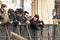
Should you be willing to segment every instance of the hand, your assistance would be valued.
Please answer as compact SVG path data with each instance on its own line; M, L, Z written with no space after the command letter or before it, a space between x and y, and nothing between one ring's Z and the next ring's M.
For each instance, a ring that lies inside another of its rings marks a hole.
M30 24L30 22L28 21L25 22L28 24Z
M2 24L1 20L0 23L1 24Z
M13 22L14 21L10 21L11 25Z
M19 22L18 25L21 25L21 22Z
M40 25L43 25L41 22Z

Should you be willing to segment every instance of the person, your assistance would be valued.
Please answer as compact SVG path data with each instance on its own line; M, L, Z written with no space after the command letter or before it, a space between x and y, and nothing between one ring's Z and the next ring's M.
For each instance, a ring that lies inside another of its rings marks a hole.
M34 17L30 20L31 28L34 30L40 30L41 27L41 31L42 30L44 26L44 22L39 20L39 15L34 15Z
M54 24L58 24L60 20L60 17L58 13L54 15L53 18L53 22Z
M23 18L25 21L23 22L30 24L29 19L30 21L29 16L29 12L28 11L24 11Z
M23 14L23 9L19 8L20 9L16 9L16 18L14 22L13 23L13 24L20 25L23 23L24 23L24 19L22 18Z
M0 18L3 18L1 19L0 20L2 23L6 23L10 22L10 20L7 13L6 14L7 6L4 4L2 4L0 10Z
M23 23L23 17L22 19L23 13L23 9L18 9L16 16L17 21L21 21L19 22Z
M16 17L13 9L10 8L8 11L8 15L10 20L11 25L16 18L14 17Z

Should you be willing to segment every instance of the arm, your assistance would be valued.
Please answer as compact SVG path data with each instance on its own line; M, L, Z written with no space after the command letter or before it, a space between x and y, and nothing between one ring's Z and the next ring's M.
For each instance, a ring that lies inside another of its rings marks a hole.
M44 22L42 21L41 20L39 26L43 28L44 26Z

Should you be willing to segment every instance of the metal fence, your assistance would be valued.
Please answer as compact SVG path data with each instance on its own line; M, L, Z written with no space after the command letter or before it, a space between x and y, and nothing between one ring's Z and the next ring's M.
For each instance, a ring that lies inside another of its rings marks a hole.
M29 40L60 40L60 25L52 24L48 24L44 25L44 26L43 30L38 30L40 31L34 30L28 25L24 25L26 24L19 26L14 27L16 26L10 25L4 25L6 26L0 25L0 40L19 40L19 39L12 37L11 37L10 33L11 31L19 35L20 35L25 38Z

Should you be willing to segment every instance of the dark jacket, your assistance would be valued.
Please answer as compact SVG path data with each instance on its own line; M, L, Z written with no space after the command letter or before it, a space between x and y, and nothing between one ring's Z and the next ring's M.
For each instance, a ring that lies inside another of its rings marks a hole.
M42 21L38 21L40 20L35 21L32 19L31 21L30 19L31 27L32 28L35 30L39 30L39 26L41 29L41 31L44 26L44 22ZM42 24L41 25L41 23L42 23Z
M16 16L15 15L13 11L12 13L8 14L10 19L10 21L14 21Z
M17 16L16 19L18 22L24 23L25 20L21 17Z

